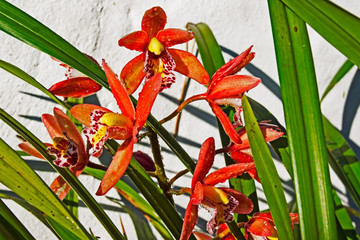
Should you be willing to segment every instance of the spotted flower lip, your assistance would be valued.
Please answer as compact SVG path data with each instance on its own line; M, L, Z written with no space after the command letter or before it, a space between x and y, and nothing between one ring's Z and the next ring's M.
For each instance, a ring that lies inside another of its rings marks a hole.
M60 66L62 66L66 68L65 76L67 79L59 82L51 86L48 90L53 94L58 96L67 97L80 98L92 95L99 91L103 87L82 73L64 63L63 63L56 59L52 58L56 61L60 62ZM85 54L88 58L98 65L99 65L95 59L90 56Z
M214 186L219 183L240 175L245 172L255 167L254 163L240 163L227 166L209 174L208 173L213 164L215 155L215 143L213 138L208 138L201 147L198 162L195 169L191 184L191 188L183 188L180 192L186 192L191 194L190 200L185 213L184 222L180 239L183 240L188 239L191 234L198 219L198 209L200 205L209 211L213 218L208 222L207 227L208 232L212 234L215 228L221 223L234 220L231 213L237 213L246 214L251 212L253 208L253 205L250 199L240 192L229 188L219 188Z
M48 153L55 156L54 164L60 167L67 167L77 176L79 176L87 164L89 159L89 156L86 150L85 145L80 134L75 125L65 113L58 108L54 108L54 116L47 114L42 114L42 120L53 142L54 143L46 143ZM68 192L71 188L60 175L58 176L50 186L53 191L61 200L64 199ZM33 156L43 159L45 158L32 146L29 143L25 142L18 145L22 150Z
M121 111L121 114L115 113L105 108L99 106L88 104L80 104L72 107L70 111L72 115L86 126L84 133L94 148L93 155L96 157L100 155L103 146L108 138L115 139L124 140L114 156L110 165L103 178L96 194L103 195L112 188L124 173L131 159L133 151L133 146L137 141L137 135L145 123L161 87L161 75L157 74L150 78L145 84L139 95L136 112L122 82L117 77L103 59L102 64L104 68L112 93Z
M190 53L182 50L168 48L175 45L187 42L195 37L192 32L179 29L164 29L167 19L166 12L160 7L154 7L146 11L142 19L141 30L129 34L123 37L118 41L119 45L129 49L138 51L142 53L127 63L120 74L120 78L129 94L132 94L138 87L143 79L146 81L159 72L162 77L162 81L161 90L170 87L175 80L175 77L172 71L176 71L203 84L207 84L209 80L208 74L196 57Z

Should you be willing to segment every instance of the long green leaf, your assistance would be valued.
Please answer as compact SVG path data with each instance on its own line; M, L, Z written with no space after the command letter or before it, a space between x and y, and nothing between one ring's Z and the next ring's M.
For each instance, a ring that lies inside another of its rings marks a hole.
M280 239L293 239L294 237L286 200L280 178L277 172L269 150L253 113L247 97L244 95L242 98L246 131L249 139L251 149L256 167L267 201L279 235Z
M68 210L54 194L36 173L28 166L24 160L20 157L0 138L0 164L1 168L0 175L0 181L14 192L39 209L46 215L54 220L70 231L80 239L93 239L80 223Z
M7 195L8 194L0 193L0 198L2 198L14 201L16 203L32 214L41 222L51 231L53 232L55 236L57 236L58 239L62 239L61 238L59 235L52 227L48 222L48 221L43 214L43 212L38 209L23 199L17 196L16 197Z
M0 202L0 216L3 226L7 225L9 226L5 229L0 229L0 236L4 234L4 230L10 235L12 239L35 239L26 228L11 211L4 203L1 199ZM9 238L7 237L7 239L11 239ZM7 222L7 224L4 223Z
M331 8L323 3L314 3L317 2L328 2L326 1L314 1L300 0L296 1L288 0L280 0L306 22L325 39L347 57L351 61L359 67L360 67L360 41L358 31L360 27L360 23L358 18L347 13L343 10L335 11L333 10L340 7L333 4ZM342 18L350 19L351 24L348 24L348 20L343 20L344 24L338 21ZM357 31L357 35L353 33Z
M326 150L316 85L316 81L310 47L307 34L306 26L292 11L286 10L284 5L278 0L268 0L279 75L286 122L295 183L295 189L298 205L301 234L303 239L336 239L336 227L334 209L331 193L331 189L327 161Z
M49 163L67 182L79 195L84 202L94 214L111 236L115 239L123 239L122 235L108 216L92 196L76 177L69 169L60 168L55 166L52 161L53 157L48 154L46 150L46 146L35 136L22 125L8 114L2 109L0 109L0 119L2 120L11 127L17 132L27 141L35 147L44 157Z
M339 177L354 201L360 209L360 163L355 153L348 144L344 138L341 134L330 122L327 118L323 117L323 121L326 139L326 143L328 148L329 154L329 161L332 167Z
M324 92L321 98L321 102L333 88L350 70L354 65L351 61L347 60L346 61L341 67L335 75Z

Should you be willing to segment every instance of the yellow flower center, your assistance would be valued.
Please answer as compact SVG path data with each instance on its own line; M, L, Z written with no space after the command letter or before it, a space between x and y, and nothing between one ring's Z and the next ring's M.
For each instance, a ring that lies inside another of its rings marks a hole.
M62 151L62 152L66 150L68 145L68 141L62 137L54 137L53 140L53 145L57 150Z
M132 124L130 119L127 117L125 115L111 112L109 112L105 114L100 118L99 122L108 126L121 126L125 125L128 126ZM99 130L100 132L100 129Z
M148 50L156 55L160 55L163 50L164 50L164 46L163 45L156 37L153 37L150 41L148 46Z
M100 128L99 129L93 137L94 142L96 143L100 141L105 135L108 127L106 126L104 126Z
M204 196L205 196L215 203L219 203L228 204L229 202L229 200L226 193L220 189L217 188L213 186L204 186Z

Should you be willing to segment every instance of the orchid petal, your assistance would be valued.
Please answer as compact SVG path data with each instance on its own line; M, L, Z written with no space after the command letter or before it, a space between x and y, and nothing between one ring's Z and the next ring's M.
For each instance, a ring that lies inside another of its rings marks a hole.
M148 33L149 39L155 37L158 32L164 28L167 21L167 17L165 12L164 11L161 7L153 7L145 12L144 17L143 15L141 26L142 30Z
M236 164L230 165L213 172L206 177L203 181L204 185L209 185L213 186L219 183L224 182L229 179L238 176L251 169L255 167L255 163L240 163Z
M209 76L208 74L202 65L196 57L192 54L186 51L175 49L168 49L169 54L171 55L174 60L176 64L175 71L176 71L190 78L195 80L201 84L205 85L209 83Z
M71 188L69 184L61 177L63 176L58 176L52 183L50 186L50 189L57 195L60 200L63 200L66 196L68 192L69 192Z
M96 193L96 195L103 195L107 193L117 182L122 176L127 168L132 156L133 149L133 145L134 143L131 138L129 139L124 141L119 148L115 154L110 165L105 174Z
M275 140L279 138L285 134L275 125L269 124L259 123L259 126L262 133L266 142L270 142ZM235 144L231 146L231 150L239 150L246 149L250 147L248 136L244 127L238 133L239 136L241 140L241 144Z
M65 132L68 138L74 141L80 148L85 154L85 145L81 136L77 128L73 122L63 111L58 108L54 107L54 116L62 132Z
M20 149L29 154L37 158L44 159L45 159L41 154L41 153L36 150L31 144L27 142L23 142L18 145ZM45 145L48 147L53 145L49 143L45 143Z
M194 34L191 32L185 30L177 29L164 29L162 30L161 30L157 33L156 38L166 47L171 47L171 46L187 42L194 38Z
M112 112L112 111L103 107L91 104L78 104L71 108L70 111L73 117L75 118L87 127L90 127L91 120L90 119L90 113L95 110L97 109L106 112Z
M158 94L160 90L162 78L161 79L161 74L157 74L154 76L146 82L142 90L139 94L139 97L137 105L136 115L135 119L136 119L134 126L134 134L136 135L141 129L145 123L147 118L150 113L151 109Z
M235 213L244 214L248 214L252 212L253 210L253 204L251 200L244 194L234 189L220 187L221 190L235 198L239 203L239 204L235 209L233 212Z
M277 232L275 228L275 225L273 221L267 218L259 217L253 217L253 218L249 220L247 224L245 226L245 230L251 234L256 236L267 237L278 237Z
M52 140L53 139L56 137L66 138L61 129L59 125L54 116L53 116L49 114L43 114L41 119L47 130Z
M137 50L135 51L145 52L146 50L147 45L149 41L149 39L148 34L144 31L137 31L132 33L131 33L121 38L118 42L119 46L122 46L127 48L131 50Z
M129 95L136 91L136 90L139 86L142 80L144 79L145 75L144 68L145 60L145 56L144 52L127 63L122 70L120 76L120 78L123 83L128 94Z
M234 127L229 118L223 111L219 106L210 100L208 100L208 102L214 114L216 115L223 127L225 132L230 138L233 142L237 143L241 143L241 141Z
M104 59L103 60L102 64L110 86L112 93L113 94L122 113L128 117L133 120L135 116L135 111L132 103L125 88L123 84L117 77L107 64Z
M190 200L185 212L184 221L180 238L180 240L188 240L195 226L198 219L198 205L193 205Z
M214 81L209 87L208 92L208 97L212 99L233 98L239 98L243 95L242 94L257 86L261 81L260 79L255 77L244 75L230 75L232 76L227 76Z
M94 81L89 78L85 77L77 77L79 78L74 78L67 80L62 81L55 84L51 86L48 90L53 94L58 96L67 97L80 98L88 96L94 94L101 89L101 85L100 85Z
M196 239L197 240L212 240L213 238L214 237L210 236L207 234L200 232L194 231L192 232ZM224 240L223 238L222 240Z
M254 53L250 53L252 46L250 46L250 47L235 58L230 61L217 70L212 77L212 81L223 77L226 76L234 74L239 71L251 61L254 57Z
M192 180L192 189L194 189L196 183L200 181L201 182L202 182L206 175L208 173L212 166L214 161L215 153L215 142L214 138L210 137L203 143L201 147L197 164L195 168L195 169Z
M204 195L204 190L203 186L201 182L197 182L195 185L194 190L192 192L190 202L191 200L192 204L193 204L197 205L200 204L203 199Z
M61 130L66 133L66 137L74 141L78 149L78 157L76 165L78 169L84 169L87 164L89 159L87 156L86 152L85 145L82 138L80 133L75 125L71 120L64 112L57 108L54 108L54 116L59 125Z

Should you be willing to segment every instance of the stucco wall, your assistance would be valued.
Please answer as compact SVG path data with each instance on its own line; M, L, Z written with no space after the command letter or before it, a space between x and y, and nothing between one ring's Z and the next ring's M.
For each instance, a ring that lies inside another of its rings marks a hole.
M11 0L9 1L46 25L83 52L87 53L99 61L104 58L115 72L119 73L124 65L138 53L118 46L117 42L123 35L140 29L141 18L146 10L159 4L166 12L168 17L167 28L184 28L187 22L199 23L203 22L209 25L220 45L236 53L240 53L252 44L256 56L249 67L242 72L254 75L263 79L263 84L250 91L249 95L265 106L284 124L275 57L268 10L266 1L242 1L232 0L226 1L204 0L191 1L187 0L177 1L124 0L120 1L85 0L71 1L62 0L32 1ZM34 132L40 139L49 142L49 137L39 118L44 113L51 113L56 104L47 100L41 92L6 72L0 69L1 86L0 91L0 106ZM360 100L359 94L353 92L359 92L360 73L354 67L328 96L323 102L322 109L324 113L336 127L342 130L351 142L356 152L360 157L360 131L358 125L360 117L357 111ZM64 79L64 70L47 55L5 34L0 31L0 55L2 60L12 63L31 75L46 87ZM197 158L200 145L206 138L213 136L216 140L216 146L220 148L220 143L215 120L208 105L203 102L195 102L182 115L179 141L195 160ZM309 27L310 35L319 87L321 94L346 58ZM159 120L174 110L175 106L171 99L180 97L184 77L178 75L176 84L157 98L152 114ZM54 239L53 235L35 219L11 201L6 203L37 239ZM124 222L129 239L137 239L130 218L117 206L103 197L96 197L104 206L116 225L120 227L119 214ZM83 204L79 209L80 221L102 239L109 239L108 234ZM27 158L48 184L57 176L45 163L33 158ZM164 151L164 161L170 178L185 167L174 156ZM99 101L101 105L117 112L118 108L111 94L105 90L98 93L98 98L92 97L89 101L94 102ZM16 149L19 142L12 130L0 121L0 137ZM360 9L356 0L337 0L336 3L360 16ZM289 178L280 164L276 162L283 178L288 200L293 199ZM89 188L90 192L95 193L99 182L87 176L80 176L80 180ZM188 201L187 196L174 197L182 215ZM204 88L195 82L191 82L188 95L203 92ZM346 191L335 176L333 180L343 199L347 202ZM189 186L191 178L187 175L177 182L175 186ZM164 125L173 132L175 120ZM148 146L140 145L135 148L149 152ZM205 219L209 219L209 215L203 209L200 215ZM216 162L216 167L224 166L220 156ZM115 191L110 190L110 196L120 198ZM234 57L225 53L225 61ZM205 220L201 220L199 226L204 227ZM164 150L167 150L166 144L162 144ZM261 208L267 208L261 201ZM104 163L110 159L103 159ZM259 188L259 195L263 197ZM184 49L185 45L179 47Z

